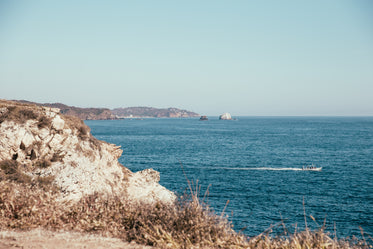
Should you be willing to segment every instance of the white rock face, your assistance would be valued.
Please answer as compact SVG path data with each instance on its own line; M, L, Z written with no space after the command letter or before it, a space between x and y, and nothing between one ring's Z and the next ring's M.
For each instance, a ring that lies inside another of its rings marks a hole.
M149 202L149 200L154 200L159 202L170 203L175 200L175 195L170 195L168 190L162 186L158 184L160 177L160 173L152 169L147 169L142 171L134 173L133 175L129 177L127 192L129 199L134 200L138 202Z
M28 174L34 177L41 176L54 176L54 183L61 191L61 200L79 200L82 196L97 193L127 195L130 201L141 201L151 203L160 201L169 203L175 201L175 194L159 185L159 173L151 169L133 173L118 162L122 152L119 146L100 141L91 136L89 129L81 120L67 117L60 114L58 109L38 107L32 106L32 110L40 116L49 117L49 124L41 126L39 119L30 119L25 122L5 118L1 116L10 113L0 99L0 160L15 160L29 169ZM51 166L44 168L36 167L37 163L44 160L51 162ZM26 108L23 104L22 108Z
M56 115L52 120L52 128L58 131L63 129L65 124L65 121L58 115Z
M225 113L219 116L220 121L221 120L232 120L231 114L227 113Z

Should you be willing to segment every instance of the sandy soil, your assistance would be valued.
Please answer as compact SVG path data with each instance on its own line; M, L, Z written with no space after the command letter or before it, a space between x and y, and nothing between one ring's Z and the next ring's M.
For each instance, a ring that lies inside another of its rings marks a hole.
M65 249L70 248L83 249L109 249L113 248L136 249L152 249L153 247L146 246L125 242L119 239L102 237L101 236L77 233L69 232L53 232L39 229L28 231L0 231L0 249L12 249L16 248L31 249Z

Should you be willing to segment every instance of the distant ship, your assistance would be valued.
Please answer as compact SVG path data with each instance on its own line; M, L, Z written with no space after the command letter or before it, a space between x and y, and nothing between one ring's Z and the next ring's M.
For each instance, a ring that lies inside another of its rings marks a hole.
M199 120L202 121L207 121L208 120L207 116L201 116Z

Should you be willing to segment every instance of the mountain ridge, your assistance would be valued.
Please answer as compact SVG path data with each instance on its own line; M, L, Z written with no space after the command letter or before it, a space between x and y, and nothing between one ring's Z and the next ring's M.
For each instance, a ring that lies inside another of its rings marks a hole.
M165 108L143 107L139 106L141 107L134 107L118 108L112 109L112 113L114 113L117 117L122 118L128 118L135 117L144 118L148 117L159 118L180 118L199 117L200 115L194 112L189 111L173 107Z
M199 117L200 115L194 112L173 107L165 108L160 108L140 106L136 107L121 107L112 109L106 108L94 108L92 107L86 108L71 106L61 103L41 103L33 102L25 100L14 100L14 101L26 104L34 104L39 106L43 106L60 109L60 112L65 115L75 116L83 120L110 120L126 118L182 118Z

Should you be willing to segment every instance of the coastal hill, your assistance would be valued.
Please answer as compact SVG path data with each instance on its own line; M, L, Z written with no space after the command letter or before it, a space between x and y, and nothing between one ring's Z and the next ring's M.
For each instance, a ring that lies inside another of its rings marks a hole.
M28 104L34 104L40 106L44 106L53 108L57 108L59 109L61 114L63 114L78 117L79 119L86 120L109 120L116 119L116 116L112 113L110 109L106 108L82 108L73 106L69 106L61 103L38 103L22 100L18 101L17 102Z
M176 108L172 108L162 109L150 107L130 107L126 108L117 108L112 110L112 113L116 115L119 118L129 118L133 117L138 118L147 118L151 117L156 118L182 118L199 117L200 115L196 113L185 110L183 110Z
M196 113L189 111L176 108L167 108L139 107L116 108L112 110L105 108L85 108L70 106L60 103L40 103L32 102L24 100L15 100L18 102L26 104L31 104L59 109L61 114L63 114L77 117L83 120L110 120L122 118L182 118L199 117L200 115Z

